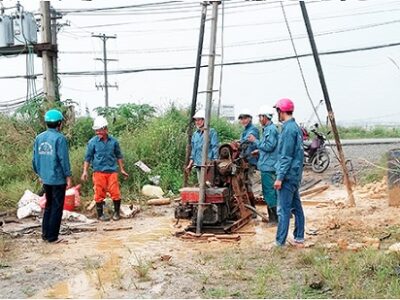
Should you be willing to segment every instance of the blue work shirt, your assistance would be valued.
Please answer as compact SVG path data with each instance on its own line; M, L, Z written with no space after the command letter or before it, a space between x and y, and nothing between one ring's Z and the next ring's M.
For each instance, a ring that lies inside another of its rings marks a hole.
M197 129L192 136L191 143L191 154L190 159L193 160L195 166L201 166L202 164L202 160L203 134L203 130ZM210 131L210 142L208 152L208 159L211 160L217 160L218 158L218 150L219 144L218 135L215 129L211 128Z
M283 123L282 130L279 141L278 148L277 179L281 181L287 181L297 185L299 185L302 179L304 154L303 145L302 132L300 128L297 124L293 118Z
M240 139L240 143L246 142L247 141L248 143L248 138L251 133L258 141L259 139L259 129L250 122L244 129L244 130L241 135ZM257 164L258 158L251 155L252 151L257 150L257 146L256 142L253 142L249 144L249 146L244 154L246 155L246 158L250 165L257 166Z
M64 135L57 130L49 128L48 130L42 133L37 136L34 143L32 164L34 172L38 175L44 184L49 185L62 185L66 184L66 177L70 177L71 173L67 141Z
M256 140L257 147L259 151L259 156L257 166L260 171L268 172L272 171L276 171L276 166L278 159L278 150L279 134L276 126L271 120L263 129L261 140Z
M107 139L103 140L96 136L89 140L85 156L85 161L92 164L92 167L95 172L115 173L118 169L118 160L123 158L119 143L114 137L108 135Z

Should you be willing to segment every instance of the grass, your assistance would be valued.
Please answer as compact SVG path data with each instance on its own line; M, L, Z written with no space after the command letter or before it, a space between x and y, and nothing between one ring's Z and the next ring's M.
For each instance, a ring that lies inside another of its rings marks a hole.
M372 249L364 249L359 252L329 250L317 247L313 249L293 250L287 249L269 252L258 252L251 250L247 253L230 250L201 267L200 283L203 287L201 294L203 298L227 298L231 297L252 298L400 298L400 254L390 253ZM242 255L245 264L234 262L241 260ZM199 276L199 274L185 273L189 276Z
M387 175L387 170L386 170L388 163L388 159L387 154L382 155L382 156L377 164L378 167L375 167L365 168L360 172L359 177L359 182L362 186L363 185L370 183L377 182L383 179L383 177Z
M140 281L147 281L151 280L150 275L149 277L149 272L151 268L151 261L148 260L143 258L138 255L132 250L128 248L129 253L133 256L135 260L135 264L132 265L132 267L135 272L139 278Z

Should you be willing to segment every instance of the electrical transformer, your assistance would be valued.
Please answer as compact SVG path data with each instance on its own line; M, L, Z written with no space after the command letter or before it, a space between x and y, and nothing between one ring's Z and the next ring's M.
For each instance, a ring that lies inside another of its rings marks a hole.
M4 15L0 15L0 47L7 47L12 46L14 42L13 31L13 22L11 17Z
M14 15L13 17L14 45L37 44L37 24L35 18L33 14L29 12L22 12Z

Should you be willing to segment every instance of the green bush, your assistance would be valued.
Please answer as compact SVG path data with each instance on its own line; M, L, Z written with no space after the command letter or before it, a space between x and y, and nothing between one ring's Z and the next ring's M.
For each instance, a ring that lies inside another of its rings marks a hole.
M133 164L140 160L152 169L151 175L161 175L160 185L166 193L170 190L176 193L182 187L184 163L187 138L186 131L188 123L188 112L178 108L173 105L159 117L153 116L154 109L150 107L137 105L122 105L112 111L114 115L107 115L110 122L110 134L116 137L120 142L124 158L125 167L130 176L127 180L121 180L122 195L124 200L136 200L143 185L150 182L147 175ZM37 192L40 185L31 167L32 153L32 145L41 121L36 119L37 124L33 125L24 118L16 116L12 118L0 115L0 141L3 145L0 149L0 209L14 207L26 188ZM94 134L92 127L92 119L88 117L71 118L69 114L63 132L69 140L70 148L70 156L73 184L79 184L87 142ZM212 127L216 129L221 143L226 143L239 138L240 132L239 126L230 124L226 120L213 118ZM81 188L82 196L91 198L93 194L91 178L88 183L83 183Z

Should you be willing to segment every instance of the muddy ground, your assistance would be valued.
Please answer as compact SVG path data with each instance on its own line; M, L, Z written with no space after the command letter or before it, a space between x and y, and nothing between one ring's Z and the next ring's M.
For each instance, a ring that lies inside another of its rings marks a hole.
M370 246L383 252L400 238L400 209L389 207L384 182L356 191L357 207L351 208L345 206L346 195L343 189L333 187L319 195L303 198L306 218L307 248L299 250L288 247L280 250L266 250L273 241L276 228L270 227L258 220L254 220L241 230L240 241L195 241L179 239L173 235L178 229L173 218L173 205L146 209L132 219L115 222L94 224L98 231L69 234L64 236L68 243L54 244L43 243L37 231L19 238L9 239L3 236L0 248L0 298L188 298L211 297L249 298L278 297L337 297L350 296L335 286L321 284L315 271L307 265L307 252L312 251L330 251L339 255L345 252L359 251ZM382 291L371 296L400 298L397 286L390 291ZM132 226L132 229L105 233L102 227ZM365 243L365 238L379 238L379 245ZM259 211L265 211L265 206L258 206ZM11 223L4 226L16 226Z

